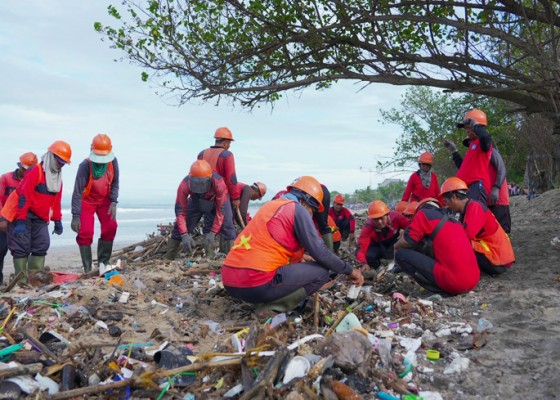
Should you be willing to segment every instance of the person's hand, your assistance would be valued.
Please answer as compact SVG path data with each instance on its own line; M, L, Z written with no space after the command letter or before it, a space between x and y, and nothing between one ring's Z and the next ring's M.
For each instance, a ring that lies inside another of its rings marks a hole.
M349 280L355 285L358 286L362 286L364 282L364 278L360 270L359 270L355 268L352 271L352 273L348 275Z
M457 148L454 142L449 139L445 138L443 142L444 146L452 153L457 152Z
M193 244L193 240L191 236L187 233L186 233L182 235L181 234L181 239L184 251L188 254L191 254L192 252Z
M311 256L309 254L305 253L302 257L302 261L305 262L312 262L316 260Z
M0 231L2 232L6 232L7 230L8 223L7 220L1 217L0 218Z
M212 232L210 232L206 234L204 238L204 247L207 248L213 247L216 233Z
M60 220L58 221L54 221L54 229L52 233L54 234L61 235L63 232L63 226L61 221Z
M23 238L27 231L27 228L24 220L18 220L13 231L13 233L14 237L19 238Z
M78 233L80 229L81 225L81 223L80 216L73 216L72 218L71 225L71 229L76 233Z
M493 205L497 203L499 196L499 188L495 187L492 187L490 196L489 201L490 204Z
M116 219L117 211L117 203L113 201L109 207L107 214L110 215L111 215L111 220L115 220Z
M353 245L355 242L355 235L354 233L350 233L348 237L349 243L349 244Z
M239 208L240 204L240 199L235 199L237 200L232 200L231 203L232 203L232 207L235 209Z
M368 271L370 270L370 266L366 263L359 265L357 268L362 271Z

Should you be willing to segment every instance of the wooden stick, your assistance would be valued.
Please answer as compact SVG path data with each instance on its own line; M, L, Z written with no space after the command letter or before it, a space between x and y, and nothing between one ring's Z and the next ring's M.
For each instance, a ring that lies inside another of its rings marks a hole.
M25 328L21 328L20 331L26 338L32 342L35 346L39 347L42 352L47 356L58 363L59 361L57 356L53 353L42 343L35 337Z
M134 379L129 379L106 384L100 384L72 390L61 392L48 397L49 399L56 400L70 399L76 397L78 397L94 393L100 393L105 392L109 390L122 388L130 385L130 386L134 385L135 381Z
M314 298L314 327L315 333L319 333L319 322L320 306L320 302L319 293L315 293Z
M4 289L4 293L7 293L13 289L18 282L24 277L25 273L22 271L20 271L12 280L7 286L5 290Z
M244 229L245 228L245 224L242 218L239 208L236 208L237 218L238 216L239 222L240 223L242 228Z
M151 378L156 380L164 377L171 376L184 372L192 372L207 368L212 368L234 366L241 364L241 356L240 358L218 361L211 361L196 363L189 365L169 370L157 372L152 375Z
M33 364L25 365L4 369L0 370L0 380L3 380L12 377L23 375L33 375L38 373L42 370L43 366L41 363L35 363Z

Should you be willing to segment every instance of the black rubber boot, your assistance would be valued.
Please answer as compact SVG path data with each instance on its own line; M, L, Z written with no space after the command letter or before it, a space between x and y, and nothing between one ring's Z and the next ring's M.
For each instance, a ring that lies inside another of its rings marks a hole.
M182 242L169 237L167 244L166 259L171 260L175 260L180 250L181 244Z
M102 263L105 265L109 265L112 252L113 245L113 241L105 241L100 239L98 240L97 255L98 261L98 265Z
M92 268L92 251L91 246L79 246L79 249L81 257L83 268L85 273L90 272Z

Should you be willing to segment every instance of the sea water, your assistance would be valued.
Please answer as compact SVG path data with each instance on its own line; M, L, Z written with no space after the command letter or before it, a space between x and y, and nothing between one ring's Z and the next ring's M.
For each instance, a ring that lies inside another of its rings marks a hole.
M157 226L160 224L166 225L175 221L174 205L159 204L153 205L128 205L124 203L119 203L117 210L117 219L118 225L117 234L115 240L115 245L123 246L143 241L150 235L159 233ZM62 247L76 244L76 233L72 231L70 225L72 217L70 208L63 208L62 212L63 216L62 220L64 230L61 236L51 235L51 247ZM101 231L97 217L95 217L94 238L95 247ZM250 215L254 216L259 207L251 204L249 211ZM55 224L51 222L49 228L51 234Z

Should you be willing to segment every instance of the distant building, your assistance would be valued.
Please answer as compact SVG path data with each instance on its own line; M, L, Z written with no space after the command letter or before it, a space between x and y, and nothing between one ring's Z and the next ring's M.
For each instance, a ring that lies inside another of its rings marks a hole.
M379 183L378 187L386 187L392 184L397 184L403 182L401 179L385 179L383 182Z

